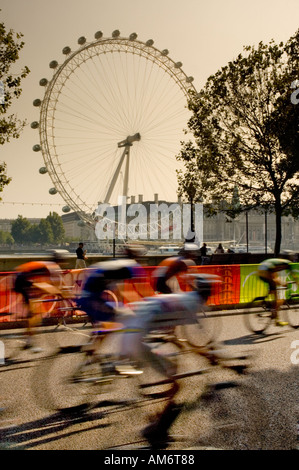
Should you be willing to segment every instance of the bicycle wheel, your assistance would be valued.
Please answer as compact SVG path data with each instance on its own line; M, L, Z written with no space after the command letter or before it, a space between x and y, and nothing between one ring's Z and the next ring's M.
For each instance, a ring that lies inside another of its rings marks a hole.
M190 346L197 348L203 347L214 342L218 339L220 333L222 321L220 316L213 312L209 312L208 307L198 312L196 316L196 320L194 323L182 325L180 328L184 339L188 342Z
M170 396L176 388L176 384L171 378L178 370L178 346L165 340L157 341L154 340L147 343L143 343L141 357L139 362L139 366L143 373L138 377L139 391L141 395L153 398L157 397Z
M32 380L33 390L36 400L45 409L65 411L66 410L87 409L112 399L120 403L133 398L132 389L138 390L134 381L134 377L130 377L118 375L115 371L115 355L112 353L106 353L105 347L100 346L101 351L97 356L89 354L93 345L93 340L88 344L63 347L54 354L39 363L34 372ZM108 346L112 346L113 341L109 339ZM131 380L129 386L127 380ZM108 349L112 350L115 348L111 347Z
M84 361L87 361L87 357L82 352L79 347L76 352L76 348L58 352L40 362L34 371L32 382L33 393L38 404L42 407L49 410L61 410L78 408L82 406L89 406L93 402L92 389L91 385L88 379L96 374L100 375L100 368L87 363L85 368Z
M287 304L283 305L282 310L286 317L286 319L291 327L295 329L299 328L299 304Z
M254 301L249 306L246 313L244 315L244 319L246 327L252 332L256 334L260 334L264 333L269 326L271 322L272 318L272 314L270 306L265 303L259 304Z

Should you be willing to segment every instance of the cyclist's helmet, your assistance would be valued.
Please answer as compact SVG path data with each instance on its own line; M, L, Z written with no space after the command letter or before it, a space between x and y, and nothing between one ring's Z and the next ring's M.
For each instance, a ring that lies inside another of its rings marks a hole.
M205 301L211 296L213 288L221 283L221 279L219 276L208 274L203 273L203 274L196 275L194 283L195 288L200 295Z
M67 250L59 249L52 249L54 250L49 250L50 252L50 257L51 261L57 264L65 264L69 261L68 256L69 258L69 253Z

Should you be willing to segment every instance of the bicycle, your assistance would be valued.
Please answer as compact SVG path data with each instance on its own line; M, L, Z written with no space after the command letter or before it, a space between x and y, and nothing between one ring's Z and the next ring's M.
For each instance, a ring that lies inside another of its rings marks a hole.
M275 320L276 316L276 312L274 306L274 301L269 296L269 292L263 296L256 297L249 305L246 310L247 310L244 316L245 325L250 331L256 334L263 334ZM297 293L288 292L288 296L284 299L282 299L282 303L278 311L284 316L291 327L295 329L299 328L299 294ZM287 283L287 286L278 287L278 290L289 289L292 284L297 284L293 281Z
M187 356L194 355L201 359L206 358L212 366L229 361L227 357L218 360L215 353L208 351L200 346L190 347L189 341L182 341L174 334L157 334L156 331L164 327L174 327L197 322L197 317L191 315L187 318L186 311L153 312L150 322L145 314L146 324L137 326L109 325L92 332L87 341L82 344L60 348L52 355L39 363L35 371L32 383L37 400L44 406L54 409L68 409L93 406L98 400L99 396L106 397L106 391L111 396L117 389L119 384L122 388L122 396L135 397L138 401L139 397L172 396L177 388L177 380L206 373L207 369L201 367L194 370L184 370L188 363ZM132 363L122 362L116 351L121 350L116 343L127 334L139 335L138 344L140 348L136 368L132 367ZM142 302L132 307L151 309L157 308L157 298ZM175 303L181 294L164 296L165 303L172 299ZM238 367L231 365L238 372L242 372L245 368L239 363ZM179 358L184 355L184 362L180 363Z
M190 322L190 318L182 319L180 325L177 325L174 332L178 338L183 338L191 347L198 348L204 348L216 342L219 337L222 325L222 321L221 316L217 315L215 307L213 304L207 304L207 300L211 298L213 289L222 282L218 276L207 274L187 274L183 276L185 283L190 286L196 280L198 288L204 302L199 303L197 312ZM160 320L165 322L165 318Z

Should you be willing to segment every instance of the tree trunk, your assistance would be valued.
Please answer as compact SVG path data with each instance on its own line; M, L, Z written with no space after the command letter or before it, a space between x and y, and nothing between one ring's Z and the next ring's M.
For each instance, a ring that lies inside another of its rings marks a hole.
M275 256L278 256L280 252L282 236L282 226L281 222L282 214L282 209L281 205L280 200L275 204L275 213L276 231L276 235L274 251Z

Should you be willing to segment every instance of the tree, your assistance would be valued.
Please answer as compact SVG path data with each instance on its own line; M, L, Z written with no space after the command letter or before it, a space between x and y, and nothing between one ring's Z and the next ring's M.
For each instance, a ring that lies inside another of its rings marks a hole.
M0 245L10 245L14 244L14 240L10 233L2 230L0 232Z
M16 33L12 30L6 31L4 23L0 23L0 79L2 90L1 96L2 98L2 104L0 104L0 145L10 141L10 138L18 138L27 121L20 121L15 114L7 115L7 112L14 100L20 97L22 91L21 84L22 80L28 75L30 71L26 65L20 72L14 73L11 70L12 66L19 58L19 53L25 44L22 40L23 35L20 33Z
M61 217L55 212L52 213L50 212L46 219L49 223L50 224L53 236L53 242L56 243L61 243L64 239L65 235L65 231L63 225Z
M204 87L197 96L193 96L189 103L189 109L193 112L187 126L195 138L183 143L178 159L185 162L185 171L178 174L180 195L188 195L188 186L191 179L196 185L196 198L218 207L225 200L231 200L234 191L237 186L241 208L272 207L276 215L276 239L274 251L278 255L281 244L281 218L283 214L298 214L299 198L299 106L295 106L291 101L291 84L298 78L299 70L299 31L285 43L275 44L273 40L268 44L259 43L257 47L252 46L244 47L244 52L208 79Z
M38 230L38 234L37 241L38 242L42 244L49 244L53 243L53 234L52 230L51 225L48 220L44 219L41 219L37 229Z
M6 163L2 162L1 164L0 162L0 192L3 192L5 186L9 184L11 180L11 178L7 176L6 169L7 168ZM3 199L1 198L0 198L1 201Z
M17 219L12 222L11 230L11 234L16 243L22 244L27 242L29 241L30 231L31 224L27 218L23 218L20 214Z
M21 81L29 74L29 69L26 65L18 74L11 72L11 67L19 58L19 53L25 44L21 39L23 35L12 30L6 31L4 23L0 23L0 145L10 141L10 138L18 138L26 122L19 120L15 114L7 115L7 112L14 100L20 97L22 91L21 86ZM6 163L0 163L0 192L2 192L4 187L11 182L11 178L6 175Z

